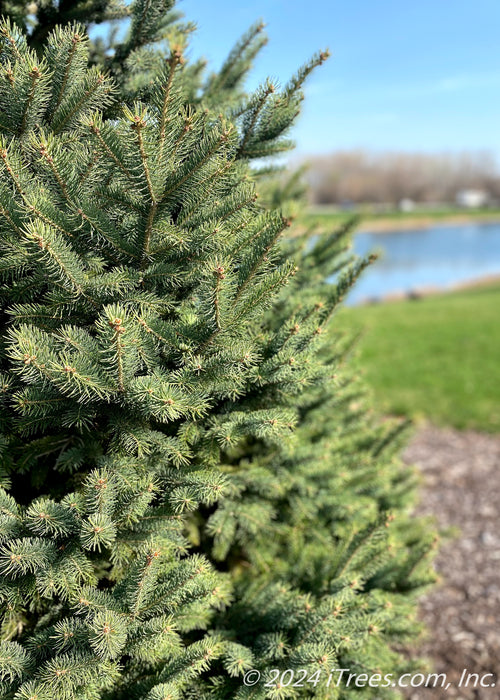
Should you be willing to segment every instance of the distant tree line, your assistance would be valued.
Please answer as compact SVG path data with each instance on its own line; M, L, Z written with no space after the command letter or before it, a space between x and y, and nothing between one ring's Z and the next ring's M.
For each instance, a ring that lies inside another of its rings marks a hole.
M308 177L311 185L313 202L319 204L363 203L363 202L396 204L406 198L422 203L441 202L453 202L459 190L471 188L485 190L492 200L500 200L500 171L494 155L488 152L437 153L387 152L375 152L363 150L336 151L328 155L309 158Z

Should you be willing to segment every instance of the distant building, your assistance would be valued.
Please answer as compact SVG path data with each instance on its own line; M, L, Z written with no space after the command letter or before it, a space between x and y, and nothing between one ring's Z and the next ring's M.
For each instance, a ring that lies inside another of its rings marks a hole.
M489 196L486 191L478 189L464 189L457 192L456 197L456 204L461 207L466 208L479 208L485 206L488 202Z
M399 201L398 205L398 209L402 212L409 213L409 212L413 212L415 209L415 203L412 199L408 198L404 198Z

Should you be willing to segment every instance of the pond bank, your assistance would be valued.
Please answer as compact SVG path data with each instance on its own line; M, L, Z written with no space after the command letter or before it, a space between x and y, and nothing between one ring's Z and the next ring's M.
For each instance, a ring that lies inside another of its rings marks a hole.
M441 226L486 224L491 223L500 223L500 210L496 209L488 210L474 210L470 211L452 210L420 211L405 213L397 211L374 215L369 212L357 211L340 211L317 208L312 208L299 219L305 225L316 223L324 227L329 226L335 228L352 217L359 216L361 220L356 230L365 232L382 233L426 229Z
M456 292L476 289L482 287L494 286L496 287L500 286L500 274L495 274L471 280L460 282L443 289L442 287L436 286L429 286L417 287L408 292L390 293L384 296L380 297L362 299L358 304L360 306L365 305L382 304L407 300L417 300L432 296L452 294Z
M500 223L500 214L496 212L491 214L477 215L459 214L439 217L435 216L421 216L398 218L366 218L361 220L359 231L368 231L371 233L384 233L398 231L416 230L432 228L440 226L445 226L465 224L478 225L488 223Z

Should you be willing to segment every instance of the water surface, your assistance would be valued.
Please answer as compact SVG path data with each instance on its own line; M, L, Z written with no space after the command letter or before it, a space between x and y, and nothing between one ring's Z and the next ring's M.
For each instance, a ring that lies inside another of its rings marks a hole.
M349 294L347 303L354 304L381 298L388 295L409 293L432 288L449 288L455 285L477 280L492 275L500 275L500 223L483 223L479 224L439 225L428 229L395 231L383 233L358 232L354 237L354 251L361 255L374 251L380 253L380 258L366 271Z

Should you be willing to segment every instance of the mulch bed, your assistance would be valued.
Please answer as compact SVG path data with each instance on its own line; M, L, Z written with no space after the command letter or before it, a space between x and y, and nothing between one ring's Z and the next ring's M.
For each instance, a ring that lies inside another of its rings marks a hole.
M407 696L413 700L436 700L442 698L459 698L463 700L494 700L500 697L500 519L500 437L476 433L426 427L417 434L405 453L405 461L417 465L425 476L418 514L434 516L442 531L457 530L454 538L444 539L435 564L442 583L424 597L421 603L421 616L430 631L419 652L432 660L435 672L444 672L452 685L449 689L422 688L410 691ZM463 670L480 674L494 673L497 686L492 688L456 687Z

